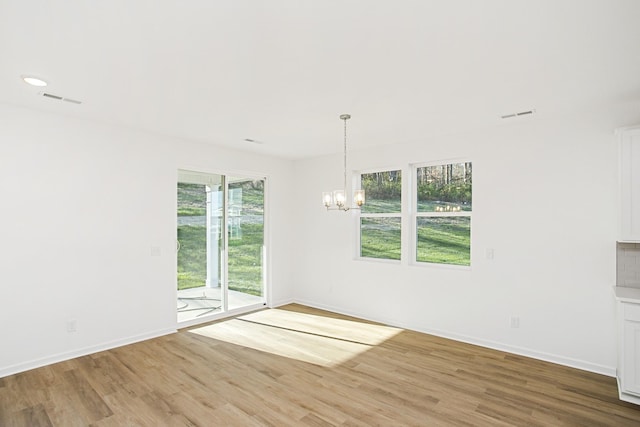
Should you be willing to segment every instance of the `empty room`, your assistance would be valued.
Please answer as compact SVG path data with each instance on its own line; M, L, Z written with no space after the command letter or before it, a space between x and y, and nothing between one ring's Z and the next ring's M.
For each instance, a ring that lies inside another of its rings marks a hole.
M0 0L0 303L0 426L640 426L640 0L189 0Z

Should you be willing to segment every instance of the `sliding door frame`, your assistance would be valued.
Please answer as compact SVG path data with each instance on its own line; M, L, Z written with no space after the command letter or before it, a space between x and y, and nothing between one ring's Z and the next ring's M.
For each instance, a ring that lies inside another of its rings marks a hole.
M223 209L222 222L224 230L223 246L221 257L222 264L220 269L222 278L221 282L222 304L221 311L177 323L179 328L187 327L255 310L269 305L271 276L270 271L271 258L270 253L270 237L269 180L267 175L254 172L228 170L220 171L187 166L178 168L176 175L176 182L180 182L179 177L181 172L209 175L221 175L223 184ZM229 241L228 218L229 196L229 177L263 180L264 184L263 211L263 235L262 258L262 302L229 310L228 297L228 253ZM175 290L177 299L177 274ZM174 264L177 266L177 250Z

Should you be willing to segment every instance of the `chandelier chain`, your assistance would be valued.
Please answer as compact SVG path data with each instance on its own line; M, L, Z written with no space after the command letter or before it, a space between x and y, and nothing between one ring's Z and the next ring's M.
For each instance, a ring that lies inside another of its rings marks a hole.
M344 166L343 171L344 169L343 189L345 193L345 197L346 197L347 185L347 123L348 117L344 116L344 148Z

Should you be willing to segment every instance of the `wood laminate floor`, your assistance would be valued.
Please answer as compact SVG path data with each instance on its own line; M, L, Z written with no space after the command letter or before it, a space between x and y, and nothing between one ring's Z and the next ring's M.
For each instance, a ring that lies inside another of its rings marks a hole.
M0 426L374 426L505 426L510 425L533 426L640 426L640 407L618 401L615 379L604 376L419 333L382 326L297 305L291 305L275 310L267 310L187 330L178 333L52 365L0 379Z

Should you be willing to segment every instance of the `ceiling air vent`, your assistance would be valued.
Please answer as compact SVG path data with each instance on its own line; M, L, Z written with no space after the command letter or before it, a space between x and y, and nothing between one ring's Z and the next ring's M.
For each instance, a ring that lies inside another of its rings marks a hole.
M522 116L531 115L535 113L535 110L527 110L529 111L524 111L520 112L507 114L500 116L502 119L506 119L511 118Z
M75 104L80 104L83 102L73 99L67 98L57 95L44 92L40 92L39 95L49 98L61 101L63 101Z

